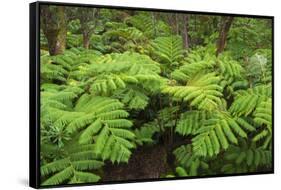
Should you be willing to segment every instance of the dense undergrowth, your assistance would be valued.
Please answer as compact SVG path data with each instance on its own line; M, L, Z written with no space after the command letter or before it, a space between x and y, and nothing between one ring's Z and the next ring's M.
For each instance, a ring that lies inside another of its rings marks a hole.
M99 13L99 22L95 24L94 31L91 35L88 49L83 48L83 35L79 19L68 20L65 51L61 54L51 56L48 51L48 41L41 31L41 173L42 185L55 185L59 184L172 177L215 175L270 171L272 166L272 92L271 31L267 26L267 20L259 20L248 18L235 18L228 34L226 50L216 56L216 40L220 34L218 29L220 17L189 15L189 48L184 47L183 37L174 31L166 18L169 13L158 13L156 20L149 12L135 12L131 14L120 11L101 9ZM262 27L267 29L260 33ZM210 26L211 23L218 23L214 26Z

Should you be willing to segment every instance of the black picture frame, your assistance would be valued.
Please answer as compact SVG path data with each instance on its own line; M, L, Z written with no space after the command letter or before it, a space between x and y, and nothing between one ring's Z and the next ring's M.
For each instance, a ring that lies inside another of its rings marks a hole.
M195 11L179 10L161 9L137 7L114 6L72 3L37 1L29 4L30 8L29 28L30 32L29 37L30 51L30 59L29 74L30 78L29 83L29 133L29 185L34 188L43 188L62 187L85 186L92 185L113 184L143 182L190 179L201 178L221 177L242 176L247 175L270 174L274 174L274 16L238 14L228 13L206 12ZM256 172L236 174L212 175L193 177L180 177L170 178L148 179L120 181L89 183L66 185L60 185L40 186L40 5L54 5L58 6L81 7L116 9L148 11L176 13L184 13L206 15L231 16L236 17L259 18L266 19L270 19L272 23L272 128L272 142L272 170L265 172Z

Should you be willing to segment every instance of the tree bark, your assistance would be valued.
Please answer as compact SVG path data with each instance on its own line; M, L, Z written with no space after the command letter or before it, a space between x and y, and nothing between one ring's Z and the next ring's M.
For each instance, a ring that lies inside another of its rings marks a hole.
M157 36L157 32L156 19L156 13L155 12L151 12L151 16L153 25L153 36L156 37Z
M65 11L65 7L61 6L55 6L57 7L51 6L46 5L41 7L41 24L43 32L47 39L48 43L48 47L50 55L54 55L61 54L63 53L65 49L66 39L66 22Z
M171 30L172 34L177 35L178 35L179 31L178 33L179 26L178 28L178 17L177 13L173 13L175 14L167 14L167 19L168 23L171 27Z
M225 18L222 22L220 31L219 36L217 43L217 48L216 55L218 56L224 49L226 45L226 43L227 35L229 31L234 18L232 17L225 17Z
M189 18L188 15L184 14L182 17L183 21L183 28L182 35L184 48L188 49L189 47L189 43L188 28L188 22Z
M176 35L179 35L179 20L178 22L179 18L178 20L178 15L179 14L175 13L175 21L176 27L175 25L176 31Z
M90 41L91 36L94 31L94 30L96 23L96 18L98 14L98 9L88 8L79 8L78 10L81 12L79 18L81 25L81 27L83 35L83 46L85 49L89 49Z
M90 37L89 32L88 34L85 30L83 33L83 46L85 49L89 49L90 41Z

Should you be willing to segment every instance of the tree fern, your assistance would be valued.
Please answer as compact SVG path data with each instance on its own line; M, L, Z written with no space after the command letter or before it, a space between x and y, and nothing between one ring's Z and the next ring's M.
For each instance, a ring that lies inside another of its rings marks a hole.
M126 20L127 25L131 25L137 28L143 32L146 37L151 38L155 37L157 35L166 35L170 34L170 28L166 23L159 21L154 18L153 13L148 13L142 12L131 17Z
M154 49L154 53L159 57L160 63L177 65L179 60L181 60L183 57L183 47L181 38L178 36L172 36L168 37L160 37L156 38L152 44L152 46Z
M204 172L203 171L208 169L209 167L207 163L202 159L201 159L192 153L192 147L189 145L183 145L178 148L174 150L173 154L175 155L177 163L179 164L179 167L176 168L176 173L180 176L195 176L200 175L197 171L201 170L201 175L204 174Z
M268 147L271 143L272 137L272 103L271 98L266 99L268 100L259 103L254 113L254 121L260 126L259 129L258 133L253 137L253 141L257 142L258 141L264 140L263 145L264 148Z
M220 71L224 76L224 78L229 80L229 79L233 81L233 80L237 79L242 78L245 71L244 70L242 66L236 61L230 58L229 56L225 55L220 55L219 59L218 60Z
M149 144L153 144L154 140L153 139L153 135L158 132L159 132L159 128L157 127L155 122L150 122L145 124L139 128L135 129L134 134L135 132L136 138L136 143L140 145Z
M244 115L246 116L252 113L256 108L260 102L267 100L267 98L271 97L271 86L269 85L260 85L250 89L239 91L237 93L234 101L229 109L230 112L236 115L241 116L239 115Z
M83 130L80 137L79 142L82 144L87 144L95 141L95 152L100 155L101 155L103 159L109 159L113 162L119 162L123 161L127 162L131 154L130 149L134 148L134 144L131 142L135 136L129 129L133 125L130 121L123 118L128 116L128 113L122 109L124 105L118 101L114 99L101 97L95 97L88 95L83 95L79 100L75 107L75 111L82 111L85 113L84 116L75 119L67 125L67 129L70 133L76 131ZM113 149L114 151L110 151Z
M80 182L95 182L99 181L100 177L92 173L86 172L84 171L91 170L95 170L100 168L103 166L103 162L97 160L98 158L93 151L87 151L83 150L71 153L63 159L55 160L42 166L41 166L40 170L41 176L43 180L42 185L56 185L61 184L66 182L71 183L77 183L77 179ZM79 146L78 149L79 150Z
M94 28L93 34L87 36L79 20L73 17L75 12L66 10L66 14L70 14L67 26L65 50L58 55L49 56L48 41L42 29L40 37L40 147L41 185L50 185L102 182L109 181L116 177L120 180L126 179L198 176L272 171L272 162L272 58L270 45L261 43L260 38L253 38L250 34L258 35L249 28L257 21L247 19L247 28L244 32L250 40L245 41L236 29L246 23L237 18L228 35L226 49L217 56L216 40L219 36L216 28L218 17L211 18L189 15L188 22L182 14L168 14L160 12L124 11L100 9L97 19L92 20L89 27ZM83 37L87 37L87 49L83 48ZM202 23L214 23L206 28ZM259 24L257 27L264 31L264 26ZM134 169L135 174L130 173Z
M149 98L147 95L148 93L142 91L144 90L140 88L135 86L130 86L130 88L128 88L116 91L113 96L114 97L118 98L123 103L130 109L136 109L136 110L145 108L149 102Z
M207 112L203 111L187 111L182 114L180 119L176 127L176 132L184 136L187 135L192 135L196 134L196 132L204 123L207 118L208 114Z
M270 168L272 159L271 156L271 151L258 147L257 148L255 144L248 145L246 141L242 141L240 146L231 146L225 153L225 165L220 170L224 173L244 173L256 171L257 168L261 167Z
M172 78L183 83L187 81L187 80L191 80L194 76L198 75L198 73L203 73L211 69L215 66L216 62L215 58L214 57L209 55L210 54L206 54L203 58L195 53L191 54L188 54L188 59L185 59L182 66L177 69L173 72L171 74Z
M193 149L195 154L201 156L209 156L211 157L218 154L222 149L227 150L230 144L238 144L238 137L247 138L247 134L245 130L249 131L253 131L256 129L247 122L247 121L241 118L234 118L226 112L216 112L212 117L204 122L203 126L198 129L195 133L197 134L192 140Z
M92 85L92 90L97 93L109 93L121 88L125 88L130 85L140 86L150 91L156 91L163 82L163 78L159 77L160 69L159 64L150 59L149 57L135 53L130 53L128 52L123 54L113 54L106 56L99 60L100 63L92 64L90 65L89 74L91 76L100 75L94 81Z
M219 86L220 77L218 75L217 77L215 73L208 73L210 74L196 76L187 82L186 86L168 86L163 88L162 92L168 94L169 94L176 98L176 99L190 102L190 105L193 106L197 107L198 109L211 110L215 109L219 105L221 101L220 98L222 95L222 90L221 86Z

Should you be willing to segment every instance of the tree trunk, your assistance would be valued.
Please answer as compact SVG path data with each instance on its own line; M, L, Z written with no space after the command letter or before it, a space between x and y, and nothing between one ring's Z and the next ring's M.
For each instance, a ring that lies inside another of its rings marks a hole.
M54 55L61 54L63 53L65 49L66 39L66 25L65 8L62 6L53 7L49 6L45 5L47 6L42 6L41 11L41 27L42 25L43 32L47 39L48 43L48 47L50 55Z
M151 12L151 16L153 25L153 36L156 37L157 36L157 32L156 19L156 13L155 12Z
M179 31L178 33L178 27L179 29L178 24L178 16L175 12L175 14L167 14L167 19L169 26L170 24L172 34L177 35L178 35Z
M176 31L176 35L179 35L179 26L178 15L179 14L175 13L175 17Z
M189 18L188 15L184 14L182 17L183 21L183 28L182 35L184 48L188 49L189 48L189 44L188 29L188 22Z
M85 49L89 49L90 41L90 36L88 32L84 31L83 34L83 46Z
M78 10L81 12L79 16L80 24L81 22L81 27L83 35L83 46L85 49L89 49L91 35L93 34L97 19L96 18L98 15L98 9L94 8L79 8Z
M217 43L217 50L216 55L218 56L224 49L226 45L226 43L227 35L229 31L234 18L232 17L225 17L225 18L222 22L220 31L219 36Z

